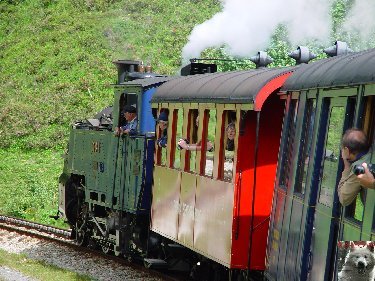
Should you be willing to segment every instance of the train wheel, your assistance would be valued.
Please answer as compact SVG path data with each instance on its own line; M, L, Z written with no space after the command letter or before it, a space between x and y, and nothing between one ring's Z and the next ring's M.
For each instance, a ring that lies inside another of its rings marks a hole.
M101 245L102 251L102 252L106 254L110 254L112 253L112 249L110 244L108 243L103 243L102 247Z
M87 217L88 219L86 205L83 205L80 213L77 220L75 229L76 235L76 240L78 245L81 246L87 246L89 241L90 236L88 227L87 222Z
M248 280L247 276L247 272L242 270L235 270L232 275L232 278L229 280L238 281L244 281Z
M89 239L88 238L87 230L86 226L78 221L76 225L76 240L78 245L81 246L87 246L88 244Z

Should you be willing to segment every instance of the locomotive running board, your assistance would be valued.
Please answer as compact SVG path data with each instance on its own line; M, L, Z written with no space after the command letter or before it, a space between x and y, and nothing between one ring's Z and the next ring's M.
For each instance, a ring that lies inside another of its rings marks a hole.
M144 259L144 264L146 268L153 269L167 269L168 267L168 263L166 261L159 259Z

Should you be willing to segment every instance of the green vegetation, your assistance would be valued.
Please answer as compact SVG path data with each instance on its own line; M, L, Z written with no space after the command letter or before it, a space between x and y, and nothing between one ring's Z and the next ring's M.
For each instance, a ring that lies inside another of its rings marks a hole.
M113 90L111 84L117 80L116 69L112 61L119 59L137 59L152 63L156 72L167 74L174 74L180 66L182 48L187 41L188 36L194 26L207 20L220 9L219 0L198 1L188 0L138 0L134 1L116 0L58 0L12 0L0 2L0 155L0 187L2 191L0 198L0 212L28 219L55 224L48 216L56 214L58 201L57 197L58 177L62 170L63 160L59 157L67 143L70 124L75 120L88 118L113 102Z
M57 214L58 198L57 190L58 186L58 176L61 174L63 161L61 157L62 151L38 150L26 152L8 149L10 150L0 150L0 191L0 214L7 214L13 216L41 222L62 227L62 222L49 218L49 216Z
M116 70L111 61L118 59L141 59L152 63L159 73L170 74L175 73L181 62L180 51L186 42L189 34L195 25L206 20L219 10L218 0L200 1L141 0L133 1L96 0L86 1L60 0L26 0L0 2L0 82L0 119L1 125L0 134L1 142L0 147L7 148L31 149L38 148L44 149L65 147L69 126L74 120L87 118L112 103L113 95L111 84L116 80Z
M67 281L74 280L81 281L92 280L89 276L79 274L62 269L52 265L45 264L44 262L35 260L29 259L23 254L20 255L8 253L0 249L0 266L3 266L11 268L20 272L24 275L39 280L43 281L56 280Z

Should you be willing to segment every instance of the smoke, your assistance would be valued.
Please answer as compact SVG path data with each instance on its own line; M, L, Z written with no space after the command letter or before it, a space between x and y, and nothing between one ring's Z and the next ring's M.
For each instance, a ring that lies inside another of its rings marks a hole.
M374 19L375 13L375 2L372 0L356 0L353 6L349 12L344 22L343 27L343 31L344 31L350 34L358 34L361 39L365 41L369 40L370 35L375 33L375 23Z
M332 26L331 11L333 0L222 0L222 10L210 19L194 28L182 52L183 62L185 62L190 58L199 57L201 52L208 47L217 47L226 46L226 50L230 55L238 57L249 57L264 49L268 46L277 26L283 24L287 27L289 40L292 45L296 46L313 41L317 44L326 45L331 44ZM348 14L342 27L343 32L359 32L360 36L365 39L374 31L375 25L373 18L375 14L375 5L374 0L355 0L354 4Z
M223 9L209 20L195 27L188 39L190 39L183 49L182 54L184 60L195 57L199 57L201 52L206 48L211 47L219 47L225 44L229 50L227 50L231 55L242 57L253 55L258 51L266 48L270 41L272 35L279 24L285 24L288 28L290 39L292 43L310 39L319 40L327 40L331 29L330 10L331 0L256 0L252 1L246 0L226 0L222 2Z

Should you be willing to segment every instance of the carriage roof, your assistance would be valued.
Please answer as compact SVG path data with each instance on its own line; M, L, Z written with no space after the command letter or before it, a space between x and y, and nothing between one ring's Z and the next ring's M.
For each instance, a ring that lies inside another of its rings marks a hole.
M187 76L179 77L160 86L156 92L152 99L152 103L165 102L180 102L185 103L189 102L210 103L255 103L256 98L262 88L274 79L292 71L295 67L287 68L265 68L242 71L225 72ZM274 87L279 87L282 85L274 85Z
M365 51L319 60L309 64L303 65L297 70L287 80L282 88L282 91L290 91L317 88L347 86L375 82L375 49L371 49Z

